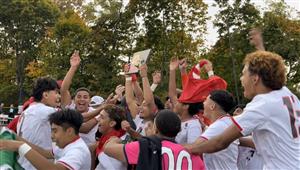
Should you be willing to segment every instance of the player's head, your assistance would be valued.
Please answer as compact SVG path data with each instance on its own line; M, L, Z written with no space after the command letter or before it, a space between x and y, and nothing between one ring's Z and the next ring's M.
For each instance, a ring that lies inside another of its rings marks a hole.
M202 102L194 103L187 103L177 102L177 104L175 106L174 110L178 115L183 116L181 115L186 114L190 116L193 116L197 114L202 110L203 110L203 104Z
M140 117L144 119L151 120L149 119L153 119L154 115L155 116L158 111L164 109L164 105L160 99L159 97L155 96L154 97L154 102L156 109L150 109L149 105L151 104L145 100L144 99L140 108Z
M77 111L70 109L64 109L56 112L50 115L49 114L49 119L48 119L51 125L51 136L53 141L57 143L55 144L61 148L63 148L73 140L79 134L79 130L83 122L83 118L81 114Z
M121 128L121 123L124 119L125 121L125 110L118 106L113 105L109 104L110 105L106 105L102 111L100 112L99 123L99 130L102 134L106 134L112 130L120 130Z
M89 104L91 99L91 93L89 89L83 87L76 89L74 100L76 108L80 113L87 112L89 108Z
M52 107L56 107L59 105L60 101L60 96L58 92L59 87L55 80L52 79L48 77L44 77L42 78L38 78L35 82L33 87L32 96L34 97L35 101L44 103L45 104Z
M171 111L166 109L167 110L163 110L159 111L154 121L154 125L157 132L159 134L166 137L170 138L174 138L178 134L181 129L181 122L177 114Z
M205 116L211 119L212 118L212 114L222 114L222 113L226 114L230 112L235 106L236 105L233 97L230 93L224 90L215 90L210 93L210 94L206 99L204 102L204 116Z
M286 70L284 62L281 56L277 54L271 52L263 51L258 51L248 54L244 60L244 67L241 78L240 78L242 85L244 89L244 96L249 99L251 99L259 93L257 89L262 86L270 90L278 90L282 88L286 82Z

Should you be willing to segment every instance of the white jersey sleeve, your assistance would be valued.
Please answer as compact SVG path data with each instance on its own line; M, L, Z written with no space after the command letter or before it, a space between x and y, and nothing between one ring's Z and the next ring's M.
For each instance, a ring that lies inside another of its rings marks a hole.
M196 139L198 139L202 133L201 125L200 124L198 120L197 119L193 119L189 124L189 126L187 130L187 143L192 143L196 141Z
M268 93L256 95L247 106L242 114L234 118L236 122L235 123L243 135L248 135L252 133L254 143L257 150L262 157L264 164L264 169L299 169L300 165L300 136L299 132L300 128L300 103L298 98L285 87L279 90L274 90Z
M240 130L241 132L244 136L251 135L251 134L254 130L255 129L262 129L266 127L263 127L267 125L265 124L266 120L266 116L262 111L260 108L264 107L265 103L264 101L259 101L261 102L253 103L248 103L249 107L246 107L241 115L234 117L234 122Z

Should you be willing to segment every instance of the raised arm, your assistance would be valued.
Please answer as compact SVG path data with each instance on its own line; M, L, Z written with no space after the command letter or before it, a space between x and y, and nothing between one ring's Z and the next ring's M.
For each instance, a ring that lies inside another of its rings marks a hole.
M131 75L127 75L126 73L128 73L129 69L129 65L125 65L124 69L125 75L125 96L127 105L130 111L131 115L133 119L135 118L139 111L139 110L136 100L134 96L134 94L132 86L132 79Z
M208 77L210 77L214 76L213 66L211 62L212 61L206 60L208 59L204 59L202 60L206 62L207 63L203 66L208 75Z
M138 81L136 80L137 81L132 81L132 86L134 93L135 96L138 104L141 105L144 99L143 94L143 92Z
M179 64L179 63L178 59L174 58L172 58L170 62L169 68L170 72L169 79L169 89L168 94L172 104L173 107L173 109L176 104L178 99L177 100L176 84L176 69L178 68Z
M143 89L144 99L147 104L148 104L148 108L152 111L156 108L154 100L153 92L152 92L149 81L147 75L147 65L145 64L141 66L140 67L140 74L142 78Z
M79 52L77 51L75 51L71 57L70 60L70 64L71 66L68 71L62 83L62 85L60 89L61 97L61 101L62 107L64 107L70 104L71 104L71 96L69 90L72 80L80 64L81 58L80 60Z
M182 89L184 89L185 85L188 80L188 75L186 69L187 65L187 61L184 57L184 59L180 60L179 64L180 74L181 72L181 77Z

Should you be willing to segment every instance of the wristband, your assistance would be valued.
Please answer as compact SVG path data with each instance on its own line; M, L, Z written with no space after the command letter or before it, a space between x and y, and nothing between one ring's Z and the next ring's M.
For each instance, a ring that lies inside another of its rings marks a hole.
M26 153L28 153L31 149L31 147L26 143L22 144L18 149L18 152L20 156L20 157L24 157Z
M150 88L151 88L151 91L154 92L156 88L158 85L158 84L153 83Z
M136 74L133 74L131 75L132 79L133 82L137 81L137 77Z
M126 79L124 80L128 81L132 81L132 77L126 77Z
M208 71L207 73L209 77L213 76L214 74L215 73L211 70L212 71Z

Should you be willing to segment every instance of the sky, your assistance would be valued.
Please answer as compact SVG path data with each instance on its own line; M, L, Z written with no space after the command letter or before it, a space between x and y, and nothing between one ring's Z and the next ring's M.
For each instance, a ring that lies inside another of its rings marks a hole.
M214 2L214 0L203 0L208 6L208 16L210 16L210 20L208 21L207 22L207 33L205 37L205 46L208 47L214 45L218 38L217 30L213 25L213 21L215 18L214 16L218 13L219 9L217 7L213 7L212 5ZM296 11L300 12L300 0L284 0L287 5L288 5ZM266 2L270 1L272 0L251 0L252 3L260 9L266 7ZM295 16L295 14L292 14L292 16Z
M205 41L204 46L206 47L210 47L213 45L214 45L218 38L217 30L218 29L213 26L213 20L215 19L215 15L217 14L219 10L218 8L213 6L214 0L204 0L202 1L208 5L208 15L210 18L207 22L207 33L205 36ZM285 3L291 7L291 8L300 13L300 0L284 0ZM252 4L253 2L255 6L262 10L266 7L267 2L276 1L281 1L279 0L251 0ZM123 0L124 4L125 5L130 1L128 0ZM90 2L94 0L85 0L86 2ZM235 0L229 0L232 2ZM295 14L292 14L292 16L295 16Z

